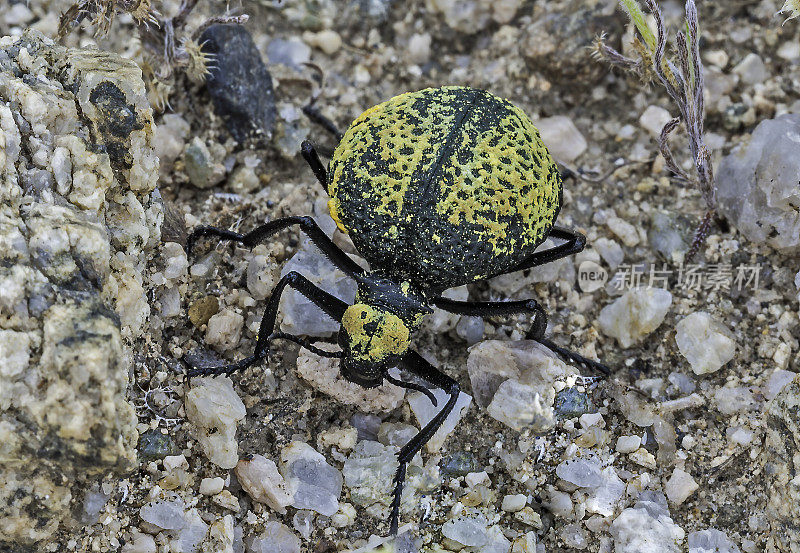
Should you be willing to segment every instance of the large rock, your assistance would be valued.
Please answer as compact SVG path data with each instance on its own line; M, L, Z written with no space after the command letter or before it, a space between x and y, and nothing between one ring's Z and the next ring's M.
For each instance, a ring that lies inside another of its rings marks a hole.
M273 87L271 77L249 32L240 25L215 24L211 26L202 33L200 39L204 52L212 55L214 60L207 81L208 90L213 102L216 113L222 117L230 133L240 143L252 137L259 137L267 140L271 138L276 117Z
M10 543L13 551L39 550L67 515L70 499L87 489L86 478L97 479L109 471L120 474L134 465L136 438L134 410L124 397L128 381L128 365L123 338L139 336L149 312L140 271L147 251L159 241L162 209L157 190L158 161L152 150L153 122L140 70L134 62L98 50L65 49L33 31L22 36L0 38L0 330L1 358L11 358L0 367L0 511L0 550Z
M751 241L767 244L783 252L797 252L800 248L800 213L797 207L800 203L800 183L797 176L800 171L800 114L787 114L774 119L762 121L755 129L748 143L744 144L722 160L717 175L717 197L720 211Z

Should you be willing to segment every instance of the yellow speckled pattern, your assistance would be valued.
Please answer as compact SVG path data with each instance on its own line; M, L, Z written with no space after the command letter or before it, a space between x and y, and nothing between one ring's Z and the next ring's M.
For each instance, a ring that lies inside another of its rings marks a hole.
M530 119L517 107L485 91L462 87L444 87L403 94L367 110L352 123L335 151L329 167L330 212L341 229L349 233L356 246L372 265L398 281L409 279L431 293L489 276L521 262L543 241L554 222L561 205L561 182L556 166Z
M345 310L341 323L349 338L350 353L352 358L366 361L379 362L391 355L401 355L406 352L409 346L410 331L402 319L390 312L361 303L356 303Z

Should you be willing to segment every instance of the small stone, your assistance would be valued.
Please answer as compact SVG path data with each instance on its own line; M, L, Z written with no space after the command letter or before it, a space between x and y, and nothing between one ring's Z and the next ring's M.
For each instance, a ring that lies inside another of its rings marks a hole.
M511 495L505 495L502 500L501 507L502 510L508 512L516 512L521 510L526 505L527 501L527 496L524 494L515 494Z
M676 467L671 476L665 485L664 490L670 502L675 505L680 505L693 493L697 490L699 486L690 474Z
M392 480L399 465L396 447L386 446L376 441L363 441L358 443L346 460L342 470L345 483L350 490L350 499L355 505L366 506L379 502L387 505L391 500Z
M543 523L540 514L534 510L528 505L514 515L514 519L526 526L533 527L539 529L543 529Z
M588 541L586 535L586 531L581 527L580 523L572 523L563 526L559 531L559 535L562 539L567 547L577 550L585 549L588 545Z
M689 362L695 375L714 373L734 357L736 348L736 343L730 330L714 319L708 313L700 311L691 314L684 318L676 324L676 340L678 347L682 354Z
M220 477L216 477L212 478L202 478L199 489L199 493L203 495L210 496L220 493L224 487L224 480Z
M723 414L730 415L739 412L743 412L752 411L758 408L758 402L754 394L752 389L744 387L721 387L714 392L714 403L719 411Z
M473 454L465 451L457 451L444 457L440 465L440 470L443 475L459 476L463 476L471 472L475 472L478 468L478 463Z
M592 247L596 250L613 271L615 269L624 261L624 252L621 246L614 240L603 237L596 239L592 244Z
M306 510L297 510L292 519L293 528L303 536L303 538L308 539L313 531L313 524L316 514L314 511ZM345 503L340 503L340 512L343 505L349 505ZM335 518L339 513L333 517Z
M594 488L598 486L602 483L602 472L599 461L593 458L585 459L581 458L565 460L556 467L556 473L559 478L576 486L583 488Z
M134 530L132 533L132 538L122 546L121 553L157 553L157 547L154 539L152 536Z
M182 500L177 499L169 501L160 500L148 503L140 508L139 514L144 521L162 530L179 530L185 526L184 515L185 504Z
M199 41L203 46L203 51L213 55L215 60L211 65L206 85L214 105L215 112L223 118L227 128L236 141L241 143L252 137L257 137L261 140L268 140L272 135L276 117L276 111L272 79L249 32L241 25L216 24L207 28L200 37Z
M485 471L481 471L477 472L468 473L465 477L465 483L469 488L473 488L481 484L489 485L491 482L487 472Z
M659 106L649 105L645 110L639 119L640 125L654 137L659 137L663 128L672 118L671 114L665 109Z
M188 462L183 454L179 454L181 455L168 456L163 459L164 471L171 472L177 469L181 469L185 470L189 468Z
M346 503L340 503L339 511L331 518L331 522L335 528L343 528L351 525L355 523L357 516L357 512L353 505Z
M419 430L413 425L402 423L382 423L378 432L378 441L382 444L401 448L418 434Z
M173 166L175 161L183 151L185 146L185 138L189 135L191 128L190 124L179 114L175 113L164 113L159 123L154 130L153 143L155 152L159 158L160 164L160 173L162 176L168 176Z
M733 72L739 75L742 82L749 85L754 85L764 82L770 75L763 61L759 55L751 52L745 56L740 63L734 67Z
M602 309L598 318L599 327L606 335L616 337L622 348L628 348L655 330L663 321L672 302L672 294L667 290L656 288L636 288L628 291L612 303Z
M246 415L245 407L233 388L232 381L226 376L212 378L208 377L191 379L192 388L186 393L185 406L187 418L197 429L198 441L209 460L221 468L228 469L235 467L238 461L237 449L238 445L235 438L236 426Z
M330 517L338 511L338 500L341 495L343 479L341 473L335 468L329 465L323 456L306 443L293 441L281 451L280 471L286 483L286 490L292 498L292 506L299 509L308 509L313 510L322 515Z
M568 116L555 116L537 120L535 124L539 131L542 139L553 157L562 162L571 163L581 155L587 148L587 143L581 132L577 128Z
M456 326L456 332L459 337L466 341L468 345L472 345L478 342L483 338L485 326L483 318L475 316L461 316Z
M569 419L574 418L596 410L591 401L587 392L581 390L577 387L566 387L556 393L554 404L555 415L560 419Z
M614 215L608 217L606 224L609 228L623 243L626 247L633 247L639 244L640 240L639 234L636 227L624 220Z
M286 507L292 503L292 498L286 490L286 483L278 471L278 468L272 460L260 455L253 455L252 459L241 459L236 466L236 476L245 492L255 501L266 504L282 514L286 512Z
M634 452L640 447L641 443L641 437L634 435L623 435L625 436L620 436L617 440L615 448L617 452L625 454Z
M330 29L326 29L317 33L314 40L314 45L320 49L325 53L329 55L333 54L341 48L342 44L341 36L335 31Z
M746 446L751 443L754 436L754 432L746 428L739 426L735 427L730 427L726 429L726 436L733 444Z
M447 522L441 528L442 535L464 546L471 547L478 547L486 545L489 541L488 528L488 523L486 519L481 516L472 517L466 516L462 516Z
M657 465L656 460L652 453L648 452L644 447L640 447L640 448L633 452L629 455L629 459L636 464L651 470L656 468Z
M281 64L299 69L306 63L310 61L311 49L307 44L298 38L293 37L286 40L279 38L275 38L268 43L266 51L270 64Z
M610 528L610 532L614 540L614 553L680 553L685 534L684 530L675 524L668 514L653 515L645 508L627 508L615 519Z
M791 382L798 373L781 369L777 369L772 372L763 391L764 395L767 400L770 400L777 396L784 386Z
M688 218L681 214L665 211L655 211L651 217L651 227L648 233L648 240L652 248L662 254L665 259L674 262L681 262L689 247L686 237L692 232L692 225Z
M515 380L506 380L499 387L487 409L487 414L515 430L520 431L525 428L530 428L532 432L539 434L547 433L556 424L552 405L555 398L555 393L550 397L542 397L538 389L521 383Z
M408 59L413 63L421 65L426 63L430 60L432 38L430 34L425 33L423 34L414 34L410 37L407 50Z
M219 302L216 296L204 296L191 304L188 311L188 315L191 323L196 327L199 327L208 323L208 322L211 317L219 312Z
M689 533L687 541L689 553L740 553L740 549L730 540L724 532L711 528L704 530L696 531Z
M231 511L238 512L240 508L239 499L228 490L224 490L213 496L212 499L213 503L218 506Z
M233 349L238 345L241 337L241 332L244 325L244 317L230 308L226 308L214 315L208 320L205 341L209 345L213 346L222 351Z
M602 470L600 483L592 489L585 502L587 512L594 513L607 517L613 515L617 507L625 492L626 485L619 477L614 467L610 466Z
M462 391L458 396L455 406L439 428L426 444L426 448L431 454L439 451L447 438L454 430L472 401L472 396ZM438 406L434 406L428 397L420 392L413 392L408 395L408 402L411 409L420 426L423 427L434 418L449 399L449 395L438 387L430 390L438 402Z
M276 521L270 521L266 523L264 531L259 536L250 538L246 541L247 553L300 553L302 549L302 545L300 539L285 525Z
M175 452L175 447L171 435L162 433L159 429L152 429L146 431L140 435L138 447L139 454L142 459L148 461L161 459Z
M213 153L209 147L197 136L184 148L184 169L191 183L198 188L205 189L210 188L222 182L226 175L226 169L219 159L214 155L218 149Z

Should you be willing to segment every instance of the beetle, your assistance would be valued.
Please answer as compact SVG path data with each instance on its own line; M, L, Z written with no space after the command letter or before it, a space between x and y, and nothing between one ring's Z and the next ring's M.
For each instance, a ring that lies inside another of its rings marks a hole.
M290 272L279 281L268 300L253 354L235 363L216 367L190 369L188 376L226 374L247 368L265 359L271 339L289 339L320 355L339 358L342 377L368 389L385 381L422 392L438 407L434 394L421 385L393 378L387 371L396 366L446 392L449 398L433 419L399 450L390 519L390 532L396 535L406 466L442 424L455 405L460 391L457 381L443 373L410 348L411 336L434 306L452 313L484 317L528 313L535 317L528 335L570 362L608 374L608 367L557 345L544 337L547 316L535 299L501 302L459 302L441 296L446 289L537 266L580 252L586 244L583 234L554 225L562 204L562 180L556 164L543 143L537 129L520 108L488 92L468 87L448 86L401 94L363 112L343 134L311 106L304 111L340 139L326 169L312 143L304 141L300 152L330 197L328 205L332 217L372 268L364 271L319 228L310 216L290 216L270 221L245 234L208 226L196 227L186 243L189 255L198 237L210 236L252 247L283 229L297 225L329 260L358 283L355 301L352 306L317 287L297 272ZM287 286L294 288L340 324L337 341L341 351L322 351L304 338L274 331L280 296ZM552 248L536 251L548 236L563 241Z

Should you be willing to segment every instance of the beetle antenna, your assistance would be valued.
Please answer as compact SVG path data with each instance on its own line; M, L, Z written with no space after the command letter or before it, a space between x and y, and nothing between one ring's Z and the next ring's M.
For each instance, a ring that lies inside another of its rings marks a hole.
M399 387L418 391L424 394L430 400L434 407L438 406L438 402L436 398L430 390L424 386L396 379L387 373L383 374L385 379L392 384Z

